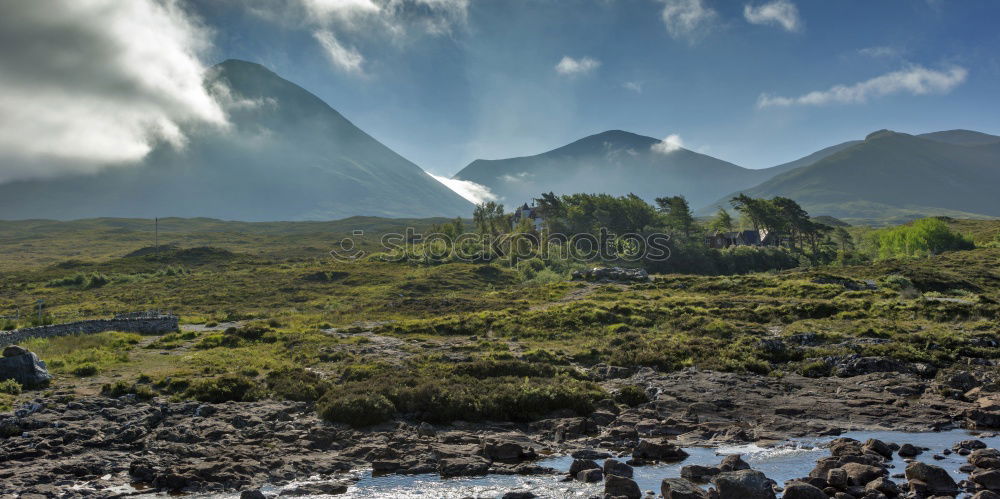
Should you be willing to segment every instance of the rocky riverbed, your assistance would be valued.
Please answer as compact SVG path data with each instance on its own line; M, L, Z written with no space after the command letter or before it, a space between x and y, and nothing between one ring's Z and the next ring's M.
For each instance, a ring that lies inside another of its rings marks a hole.
M538 462L548 456L571 455L585 461L614 457L618 465L605 463L598 473L585 462L572 469L572 479L601 482L613 492L634 490L623 470L685 459L684 447L755 443L766 446L792 438L834 436L850 430L934 431L953 428L990 429L1000 420L1000 404L988 379L973 369L938 374L933 378L919 369L882 369L875 360L853 359L855 369L868 372L842 377L760 376L689 369L671 373L598 366L591 371L611 391L628 384L643 387L651 401L633 408L605 400L592 415L555 414L533 423L456 423L438 426L400 420L361 430L321 421L308 403L260 402L209 404L195 402L141 401L133 397L75 397L55 391L0 417L0 493L47 496L114 496L134 491L193 492L238 492L314 478L312 482L283 490L287 496L343 493L359 476L356 470L371 469L377 474L437 474L442 477L499 475L550 476L565 472ZM862 490L883 473L879 465L887 452L909 452L880 444L845 441L830 448L833 456L802 481L830 497L882 497ZM977 488L1000 488L1000 456L971 444L954 451L970 453ZM926 469L907 470L901 488L921 491L919 482L936 483ZM742 472L734 481L764 483L762 478ZM714 486L723 497L756 497L724 494L727 486L716 481ZM846 483L829 472L847 467ZM851 474L856 471L872 479L863 483ZM696 476L711 480L710 469Z

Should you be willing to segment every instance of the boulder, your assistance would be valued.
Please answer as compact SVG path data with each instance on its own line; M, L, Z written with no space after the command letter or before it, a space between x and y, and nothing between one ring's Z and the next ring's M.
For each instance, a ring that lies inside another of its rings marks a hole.
M603 471L599 468L595 468L591 469L587 469L579 471L575 476L577 480L588 483L599 482L603 479Z
M974 473L970 476L970 480L978 485L979 487L993 491L1000 491L1000 470L993 469Z
M291 497L304 496L333 495L346 493L348 489L347 485L336 482L325 482L323 483L313 483L297 485L291 488L285 489L280 492L278 496L293 496Z
M887 459L892 459L893 449L886 443L880 440L874 439L870 439L862 446L862 452L867 453L873 453L881 456Z
M242 491L240 495L240 499L267 499L263 492L258 489L254 489L252 490L248 490Z
M693 483L683 478L668 478L661 481L661 492L663 499L704 499L708 497L705 491Z
M539 497L533 493L529 491L511 491L506 493L502 497L502 499L534 499Z
M922 453L922 450L913 445L906 443L908 444L903 444L897 452L901 457L914 457Z
M486 474L490 466L490 462L479 456L467 456L463 457L454 457L442 459L438 462L438 472L442 478L465 476L473 476Z
M706 483L714 476L722 471L717 467L710 467L698 465L688 465L681 468L681 477L697 483Z
M4 349L3 356L0 360L0 380L12 379L26 388L36 388L46 386L53 377L48 373L45 363L38 358L36 354L16 345L11 345Z
M719 494L719 499L775 499L776 496L772 487L772 482L763 473L753 470L739 470L741 471L724 472L714 477L713 482Z
M879 477L865 485L865 491L877 491L889 497L895 497L901 493L899 488L896 483L885 477Z
M826 493L821 489L809 484L801 482L790 482L785 488L782 497L784 499L827 499L828 497Z
M750 465L743 460L740 454L734 454L725 456L718 467L720 472L727 472L751 469Z
M614 475L622 477L631 478L633 477L633 467L614 459L607 459L604 463L603 470L606 475Z
M532 449L525 451L521 445L510 442L497 443L489 442L482 445L482 455L487 458L496 461L504 463L515 463L536 457Z
M689 456L685 451L673 444L665 441L644 440L640 440L639 444L633 451L633 457L639 459L648 459L661 461L674 462L683 460Z
M942 468L937 466L919 462L912 462L907 467L905 471L905 475L908 480L921 482L925 484L930 493L940 495L955 495L957 492L957 485L947 471Z
M642 493L636 482L630 478L613 475L606 476L604 491L606 496L618 498L623 497L630 499L641 499Z
M990 448L985 449L978 449L971 452L967 458L970 463L978 468L989 469L1000 469L1000 451Z
M882 477L884 473L883 469L879 467L867 465L859 463L845 463L840 469L844 470L847 476L847 481L848 485L864 486L873 480Z
M579 472L584 470L591 469L599 469L600 467L596 462L590 459L575 459L571 464L569 471L569 474L575 477Z
M1000 494L995 493L991 491L980 491L971 497L971 499L1000 499Z

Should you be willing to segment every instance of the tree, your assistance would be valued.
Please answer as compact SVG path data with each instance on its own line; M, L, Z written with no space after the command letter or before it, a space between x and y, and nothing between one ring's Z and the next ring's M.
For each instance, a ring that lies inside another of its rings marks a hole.
M849 232L843 227L837 227L833 232L832 237L843 252L846 252L854 249L854 244L853 239Z
M713 231L720 232L728 232L733 230L733 221L731 215L724 208L720 207L716 215L710 223L710 227Z
M473 221L479 233L496 236L501 234L506 233L510 230L510 224L507 215L504 214L504 205L492 201L477 204L474 210L473 217Z
M694 219L687 201L683 196L671 196L669 197L661 197L655 199L660 212L665 214L664 221L667 227L676 232L682 233L688 238L694 226Z

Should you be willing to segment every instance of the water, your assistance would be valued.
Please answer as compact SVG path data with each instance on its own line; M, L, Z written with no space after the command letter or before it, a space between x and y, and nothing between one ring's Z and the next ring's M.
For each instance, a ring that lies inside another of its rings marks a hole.
M397 499L418 498L456 499L469 497L484 498L499 498L506 492L517 490L530 490L540 497L561 498L582 498L603 494L603 484L586 484L579 482L561 482L562 476L518 476L496 475L477 477L442 479L436 475L393 475L373 476L369 469L356 472L361 479L351 486L346 494L329 497L340 498L393 498ZM652 491L658 495L662 479L679 477L681 467L692 464L717 465L724 455L739 453L754 468L780 484L791 479L807 476L819 458L829 455L829 450L821 446L837 437L826 437L814 439L799 439L771 447L760 447L754 444L708 448L684 448L691 456L679 463L634 467L634 478L642 491ZM967 477L957 469L967 461L965 457L953 454L937 461L932 457L962 440L976 438L986 443L989 447L1000 448L1000 437L976 435L960 430L943 432L915 433L885 431L865 432L849 432L841 435L863 441L872 438L899 444L908 443L929 449L915 459L943 467L958 481ZM539 460L536 464L567 472L573 459L567 455ZM891 474L902 473L907 464L896 455L889 463ZM285 487L265 487L264 492L277 493ZM237 495L211 496L220 499L231 499Z

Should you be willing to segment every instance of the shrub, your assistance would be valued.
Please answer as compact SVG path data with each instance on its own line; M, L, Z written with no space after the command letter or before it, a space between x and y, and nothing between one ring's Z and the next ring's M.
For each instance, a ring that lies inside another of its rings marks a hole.
M287 400L311 402L320 399L330 388L330 384L315 372L300 368L285 368L271 372L267 375L266 384L269 390L279 397Z
M906 225L874 231L870 236L876 253L876 257L880 259L907 257L919 257L932 255L947 251L964 250L974 249L974 245L971 239L959 233L955 232L942 220L938 218L923 218Z
M72 369L72 374L79 377L86 377L96 375L98 372L98 368L95 364L91 363L84 363Z
M805 363L799 370L800 374L807 377L813 378L826 377L831 375L832 371L832 366L826 362L819 360Z
M102 386L101 394L110 397L119 397L130 394L134 394L139 400L148 400L153 398L155 394L149 386L134 384L130 384L122 380L119 380L112 384L106 384Z
M23 387L16 381L12 379L0 381L0 394L15 395L21 395Z
M239 375L228 374L212 379L197 380L184 393L186 397L195 399L204 402L210 402L215 403L231 401L252 401L260 398L259 388L252 379Z
M641 404L649 402L649 400L644 390L640 386L634 385L625 385L614 394L614 401L627 405L630 407L635 407Z
M344 394L328 392L318 401L317 410L320 416L328 421L348 424L355 427L369 426L389 420L397 409L388 398L380 394Z

